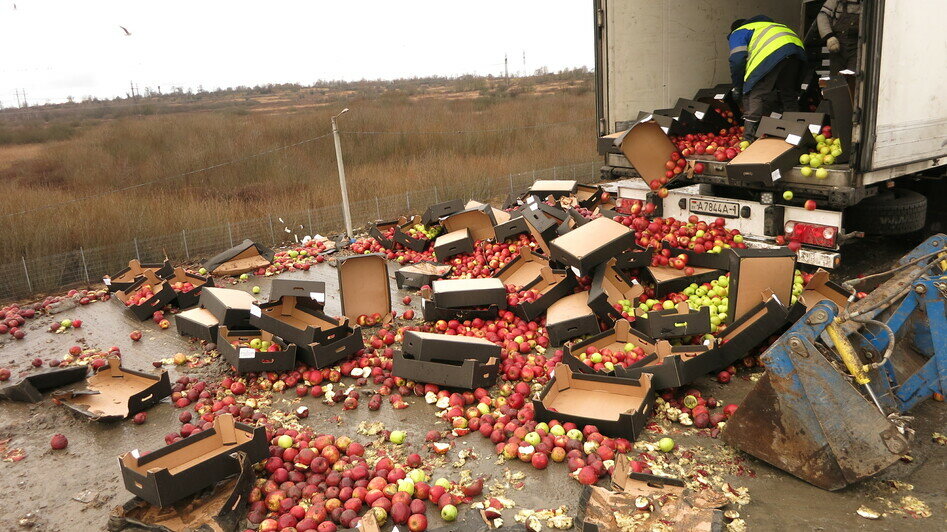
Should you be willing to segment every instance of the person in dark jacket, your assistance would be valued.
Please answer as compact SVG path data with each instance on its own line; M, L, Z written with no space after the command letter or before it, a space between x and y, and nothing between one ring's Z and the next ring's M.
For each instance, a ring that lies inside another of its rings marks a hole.
M750 19L741 19L733 22L728 38L730 52L729 59L734 95L738 101L743 100L746 140L755 139L755 133L761 117L777 109L775 103L779 103L779 112L797 111L800 87L803 75L806 57L802 42L795 32L786 26L775 22L769 17L759 15Z
M849 71L853 73L857 70L857 43L862 6L860 0L826 0L816 19L819 33L830 53L832 61L832 70L836 72Z

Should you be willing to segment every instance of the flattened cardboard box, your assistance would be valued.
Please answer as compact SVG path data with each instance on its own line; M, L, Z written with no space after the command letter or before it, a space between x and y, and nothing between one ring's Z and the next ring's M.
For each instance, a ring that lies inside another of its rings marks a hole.
M256 304L256 299L250 294L240 290L211 287L207 287L202 290L199 300L200 306L208 310L218 321L220 325L224 325L232 329L245 329L252 328L250 324L250 308ZM216 341L216 333L211 341Z
M276 253L271 249L248 239L210 259L203 265L210 275L223 276L241 275L239 274L246 273L270 266Z
M159 279L151 271L146 271L144 275L139 277L127 290L115 292L112 297L119 304L140 320L144 321L152 317L156 311L161 310L175 299L177 294L168 283ZM154 295L141 304L133 305L125 305L130 296L146 285L150 285Z
M590 274L594 267L617 255L633 245L635 240L634 234L628 227L607 218L602 217L576 228L570 232L555 239L549 245L551 253L550 258L574 269L579 276Z
M216 342L219 322L215 316L208 310L204 308L192 308L174 315L176 328L181 336L196 338L208 342Z
M396 284L399 289L419 289L425 285L430 286L434 280L440 279L446 276L450 273L452 266L430 261L421 261L421 262L410 264L395 271Z
M695 274L688 276L681 270L665 266L649 266L642 270L653 286L655 291L655 297L661 298L671 293L680 292L692 283L701 284L715 280L725 273L723 270L717 270L699 267L693 267Z
M587 304L587 294L580 292L562 298L551 305L547 310L546 327L552 347L562 345L567 340L588 334L596 334L600 332L599 323L597 317Z
M354 321L360 316L372 316L377 313L382 317L391 314L391 296L390 283L387 266L387 262L383 254L366 254L338 258L337 266L342 314Z
M93 420L106 422L121 420L151 407L172 393L170 381L167 372L163 371L158 376L122 368L118 357L109 357L108 365L86 379L84 389L53 392L54 401L81 415L88 417Z
M458 199L432 205L427 208L425 212L421 217L424 224L429 226L439 223L441 219L450 215L464 210L464 202Z
M432 285L433 302L437 307L446 308L485 307L495 305L501 309L506 308L507 303L505 286L499 278L479 278L477 279L450 279L436 280Z
M652 382L656 389L673 388L691 383L710 372L726 367L749 354L770 336L776 333L788 323L788 311L776 298L770 297L758 304L755 309L727 327L711 348L701 345L676 346L671 350L658 350L653 358L649 357L627 368L616 368L616 375L625 378L635 378L643 373L653 374Z
M137 278L143 276L147 270L157 277L161 278L172 273L174 268L169 260L166 260L162 263L140 263L137 259L133 259L128 262L128 267L111 276L107 276L103 278L103 282L106 286L109 293L125 290L137 281Z
M563 423L572 422L580 426L595 425L603 435L634 441L643 429L653 409L655 394L650 382L651 376L645 373L637 380L622 379L614 377L573 373L567 365L559 364L554 369L554 375L545 386L538 399L532 399L535 410L535 416L538 421L548 421L555 419Z
M499 369L499 359L490 358L486 363L473 359L467 359L458 364L452 364L440 362L429 362L418 360L397 350L394 355L392 374L398 377L417 382L435 384L455 388L472 389L480 387L487 388L495 385Z
M557 199L561 197L575 194L577 187L577 181L573 180L536 180L529 189L529 193L544 199L550 195Z
M203 276L187 272L187 271L179 267L174 269L171 275L161 277L173 288L173 284L180 282L189 282L194 286L189 292L181 292L175 291L176 297L172 304L181 309L187 309L198 305L203 288L214 287L214 280L208 276Z
M218 329L217 349L221 356L240 374L247 373L292 371L296 366L297 346L290 344L286 344L280 339L269 332L256 330L238 330L232 331L223 326ZM254 339L269 342L280 347L278 351L258 351L248 346L243 348L242 344L249 344ZM233 346L234 340L240 343L241 347Z
M458 254L471 253L474 251L474 242L467 227L459 230L440 235L436 239L434 243L434 253L438 260L445 260Z
M697 310L692 310L686 302L682 302L672 309L666 309L652 310L646 313L639 308L636 309L636 318L632 326L652 338L659 339L682 337L706 334L711 331L709 307L702 307Z
M612 258L594 270L590 289L588 293L588 305L596 314L600 318L607 323L612 324L624 317L615 307L621 300L629 300L636 306L637 300L644 292L644 288L617 268L617 260Z
M152 505L165 507L215 484L222 479L240 473L239 465L229 456L236 452L244 452L251 463L257 463L269 455L268 443L265 428L234 422L233 415L225 414L215 418L213 428L188 437L142 456L135 450L121 455L118 460L126 489Z
M800 156L814 146L814 139L810 133L806 124L781 120L768 117L762 117L756 133L759 138L728 163L726 167L728 178L738 181L757 182L770 186L778 181L797 164Z
M185 500L180 501L169 508L156 507L137 497L114 509L109 518L107 529L111 532L119 532L125 530L143 530L147 532L200 531L237 532L239 523L246 517L245 505L252 489L255 478L253 465L242 451L229 455L237 462L240 472L238 476L225 479Z
M532 321L537 319L544 313L556 302L572 293L577 285L575 278L568 270L555 271L547 267L543 267L540 273L540 280L528 289L538 291L539 297L534 301L524 301L512 307L514 314L527 321Z
M527 290L540 281L542 268L549 266L548 258L533 252L528 246L523 246L519 248L519 254L494 274L494 278L499 278L503 285L512 285L515 287L519 287L523 290Z
M499 359L501 354L500 346L482 338L453 335L436 334L413 331L407 331L404 336L402 352L420 361L427 362L437 362L446 361L461 362L468 359L474 359L485 363L492 358Z
M17 382L0 386L0 399L15 401L35 403L42 401L45 392L85 379L89 368L85 366L72 366L32 372Z
M796 266L796 253L785 247L775 249L732 249L729 285L729 312L734 320L738 320L747 313L755 309L760 301L760 294L771 292L781 304L787 307L791 304L792 292Z

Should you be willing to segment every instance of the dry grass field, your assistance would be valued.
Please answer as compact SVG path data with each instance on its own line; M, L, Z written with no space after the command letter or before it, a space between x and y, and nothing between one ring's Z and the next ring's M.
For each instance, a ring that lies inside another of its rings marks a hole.
M330 117L346 106L352 110L339 120L350 193L352 201L436 186L447 194L462 194L465 184L532 169L594 160L594 100L591 75L578 71L514 80L475 78L322 84L312 87L285 86L195 94L179 94L0 111L0 177L5 193L0 196L0 262L93 246L261 216L271 212L298 210L338 203L338 183L332 136L186 177L164 178L330 133ZM159 180L155 183L108 195L114 189Z

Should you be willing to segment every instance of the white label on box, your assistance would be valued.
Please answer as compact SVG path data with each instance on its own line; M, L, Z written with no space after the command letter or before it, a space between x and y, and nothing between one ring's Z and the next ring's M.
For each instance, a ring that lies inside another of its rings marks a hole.
M809 129L812 134L817 135L819 134L821 129L820 125L816 124L809 124Z
M534 211L540 210L537 204L535 203L531 203L529 206L530 209Z
M238 354L240 359L251 359L255 358L256 354L256 350L246 347L240 347Z
M250 314L256 317L261 317L262 312L259 306L251 304L250 309Z
M725 98L725 94L723 93L719 93L721 94L716 94L714 98L718 100L722 100Z
M135 459L139 459L141 455L140 456L140 451L136 448L131 451L131 454Z
M582 277L582 276L579 269L575 267L573 267L571 268L577 277Z
M821 64L823 65L821 66L829 66L831 65L831 61L828 59L823 59Z
M110 278L106 277L104 278L103 279L103 283L107 286L111 286L111 282Z
M808 87L808 83L803 83L801 86L801 90L803 91L807 90Z
M310 292L310 296L311 300L317 301L319 303L324 304L325 302L325 295L324 293L314 292Z
M528 204L533 204L537 202L536 197L531 195L526 200Z
M796 146L798 146L799 142L801 141L801 137L798 135L792 134L788 134L785 141Z
M856 73L850 69L840 70L839 74L846 75L853 75Z
M779 119L782 118L782 114L781 113L773 112L769 115L773 118Z
M653 116L653 115L650 114L638 121L638 123L643 123L652 120Z
M782 178L781 173L779 169L776 169L771 173L772 181L775 182Z
M701 111L697 111L693 114L700 120L702 120L705 115L705 113Z
M669 128L667 127L661 127L665 134L668 134L669 130Z

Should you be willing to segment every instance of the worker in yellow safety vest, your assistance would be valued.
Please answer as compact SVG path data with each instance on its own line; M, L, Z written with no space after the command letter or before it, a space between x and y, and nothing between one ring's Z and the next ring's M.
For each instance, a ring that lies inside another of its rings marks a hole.
M799 92L804 72L806 57L802 42L795 32L786 26L775 22L767 16L759 15L750 19L741 19L733 22L728 37L730 52L729 59L734 96L742 103L745 124L744 138L753 140L761 117L775 111L781 112L798 111Z

